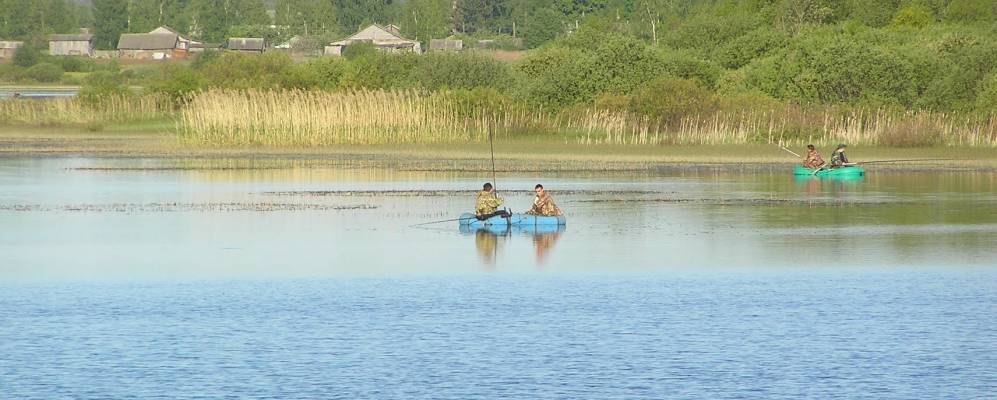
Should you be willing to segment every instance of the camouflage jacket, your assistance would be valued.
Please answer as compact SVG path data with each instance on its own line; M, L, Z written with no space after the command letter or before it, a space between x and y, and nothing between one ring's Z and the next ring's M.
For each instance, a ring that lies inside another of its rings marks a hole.
M807 168L815 169L819 167L825 163L825 162L818 152L815 150L811 150L813 151L809 151L803 164Z
M845 152L836 152L832 154L830 162L831 166L838 167L842 166L846 163L848 163L848 160L844 153Z
M497 197L492 193L487 191L480 191L477 197L475 211L477 215L484 215L496 212L498 207L503 203L501 199Z
M562 215L562 211L557 207L550 195L545 192L543 195L537 195L534 200L532 209L527 212L527 214L547 216L558 216Z

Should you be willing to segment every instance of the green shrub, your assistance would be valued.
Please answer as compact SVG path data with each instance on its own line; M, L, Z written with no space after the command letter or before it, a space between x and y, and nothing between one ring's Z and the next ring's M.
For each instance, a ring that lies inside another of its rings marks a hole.
M923 28L933 23L935 19L932 11L928 8L922 5L912 4L900 9L891 21L891 26L919 28Z
M418 62L421 56L409 53L401 54L387 53L375 50L357 56L349 62L348 67L342 79L342 87L351 88L385 89L410 87L414 85L409 81L409 73Z
M175 64L167 64L162 67L156 77L152 79L147 88L150 92L162 94L171 99L176 106L180 106L184 104L189 100L191 95L203 88L204 83L200 76L197 72L190 68Z
M281 86L285 76L285 70L291 67L293 63L290 56L281 53L269 52L262 55L230 52L226 52L204 65L200 71L206 85L212 87L239 89L258 88L277 88Z
M343 58L337 57L320 57L307 62L304 66L313 71L317 82L317 87L328 90L332 90L340 87L348 68L347 62Z
M28 43L26 43L19 47L15 52L12 58L12 63L17 66L24 68L30 68L40 61L39 51L35 47Z
M29 78L39 82L47 83L58 82L61 78L64 72L59 66L51 63L39 63L27 69L25 75Z
M359 43L354 43L347 46L342 50L342 57L348 60L352 60L380 52L372 43L361 42Z
M997 73L991 73L980 82L979 89L977 90L976 109L979 113L997 115Z
M98 71L90 74L84 81L83 85L78 93L78 97L85 102L96 105L106 98L114 96L127 96L131 94L124 82L123 78L119 74L107 71Z
M945 9L944 16L947 21L956 22L993 22L997 17L997 3L991 0L952 0Z
M24 75L25 69L12 63L2 63L0 66L0 81L11 83L17 82L23 79Z
M709 88L714 88L724 69L708 61L699 58L690 52L678 50L680 51L667 51L662 54L662 60L664 67L664 72L677 77L696 80L703 86ZM663 74L659 72L659 76Z
M531 104L553 108L559 108L582 102L592 101L606 84L593 73L596 68L595 57L579 50L560 47L548 47L531 52L518 63L516 68L525 77L520 87L522 97Z
M196 70L199 70L214 62L222 55L222 51L205 51L200 53L195 57L191 63L190 67Z
M736 69L746 65L755 59L770 55L773 51L785 46L789 39L785 33L766 27L762 27L749 32L733 40L718 48L713 55L716 61L727 68Z
M659 123L667 125L677 125L683 117L699 115L706 115L716 110L718 106L718 101L710 92L703 88L695 80L676 78L662 78L652 82L635 93L631 99L630 111L636 114L646 116Z
M51 62L58 65L66 72L90 72L95 69L96 63L92 60L75 56L64 56L60 57L50 57Z
M480 87L505 88L511 81L511 72L507 64L481 55L471 54L432 53L420 57L417 63L409 73L409 79L415 86L429 90L450 89L470 89Z

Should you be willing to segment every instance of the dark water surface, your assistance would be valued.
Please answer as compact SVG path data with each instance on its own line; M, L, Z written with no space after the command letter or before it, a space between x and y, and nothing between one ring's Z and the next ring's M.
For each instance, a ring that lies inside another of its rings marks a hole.
M568 225L561 232L460 232L454 222L412 227L418 223L455 218L472 206L474 191L486 178L474 174L355 169L340 167L247 169L239 163L92 159L0 159L0 398L766 398L991 398L997 389L997 173L871 173L861 181L795 180L788 171L651 174L500 174L498 188L512 210L525 210L531 200L528 190L541 179L567 214Z

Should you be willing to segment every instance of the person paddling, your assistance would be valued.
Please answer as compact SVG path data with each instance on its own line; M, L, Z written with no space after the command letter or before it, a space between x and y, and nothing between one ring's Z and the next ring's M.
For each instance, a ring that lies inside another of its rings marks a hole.
M830 165L831 169L850 166L852 166L856 164L849 162L844 152L845 152L846 144L839 144L833 153L831 158Z
M492 183L484 183L482 191L478 193L476 201L475 213L478 220L485 220L494 216L500 216L507 219L511 214L505 210L496 210L504 202L494 194Z
M804 161L803 166L810 169L816 169L820 168L824 166L825 162L813 144L807 145L808 152Z
M526 214L541 216L558 216L563 215L561 211L556 205L551 197L545 190L541 184L537 184L534 190L536 194L532 207Z

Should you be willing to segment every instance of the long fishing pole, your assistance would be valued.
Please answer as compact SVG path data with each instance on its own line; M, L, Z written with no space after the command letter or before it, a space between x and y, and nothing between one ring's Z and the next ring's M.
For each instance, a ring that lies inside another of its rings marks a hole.
M883 163L904 162L927 161L950 161L956 159L907 159L885 160L878 160L861 162L857 162L854 164L870 164Z
M489 140L491 156L492 171L493 179L492 183L493 185L493 190L497 191L497 184L495 164L494 151L494 146L493 141L494 132L493 128L491 124L489 124L488 127Z
M448 219L444 220L434 221L423 223L412 225L410 225L410 227L414 227L427 225L440 223L447 222L458 221L464 218L457 218L455 219Z

